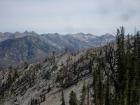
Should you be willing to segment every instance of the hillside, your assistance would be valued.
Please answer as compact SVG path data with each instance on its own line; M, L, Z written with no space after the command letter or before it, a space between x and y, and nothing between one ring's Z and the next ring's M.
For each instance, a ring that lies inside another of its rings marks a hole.
M61 101L61 92L64 87L65 99L67 105L69 101L69 95L72 89L76 92L78 97L80 97L81 93L81 89L84 79L89 85L89 87L92 83L92 75L91 71L88 70L89 62L90 58L92 58L92 55L97 48L95 49L91 49L68 53L52 57L47 58L45 61L38 63L27 65L21 66L23 67L13 68L5 69L3 75L3 70L0 70L0 74L2 74L0 78L1 82L3 82L8 78L8 74L12 71L11 73L14 74L16 68L18 71L19 76L12 85L10 93L5 92L5 96L7 96L7 97L4 101L2 98L1 103L3 105L11 105L15 104L26 105L30 105L31 101L31 99L37 99L41 96L39 95L45 94L46 100L39 105L60 105ZM80 76L78 82L76 79L76 75L72 73L73 70L73 65L74 65L77 64L76 70L78 70L80 66L81 67ZM68 69L71 73L69 74L64 75L69 77L65 78L63 82L65 84L61 84L61 77L62 69L66 69L65 70L66 73ZM29 83L28 79L31 78L32 83ZM67 85L68 80L70 77L72 81L70 81ZM49 92L48 89L50 86L51 90ZM16 85L16 83L18 85L18 89ZM76 80L72 80L72 78L74 79ZM4 80L3 78L4 75ZM22 85L19 84L21 83Z
M127 39L129 40L124 41L124 34L118 34L118 43L112 43L104 46L83 50L73 52L69 52L64 54L50 56L43 61L38 63L30 64L25 63L25 65L16 68L10 67L6 69L1 69L0 72L0 103L2 105L39 105L37 104L44 105L60 105L62 102L62 89L64 93L65 104L68 105L70 98L70 94L73 90L76 94L79 101L76 102L84 102L90 105L93 103L97 104L98 102L107 104L110 103L114 103L118 105L120 102L125 103L127 100L132 102L138 104L139 94L136 94L139 90L139 65L137 65L140 61L139 56L135 53L140 50L136 48L140 48L140 38L138 33L137 38ZM84 82L88 91L85 95L84 100L81 101L82 89ZM126 92L131 92L126 95ZM121 31L123 33L123 27ZM117 95L121 94L122 96ZM126 100L125 102L122 100ZM121 40L120 42L119 37Z
M53 50L54 51L58 49L49 44L45 43L41 41L35 37L31 36L25 36L25 37L13 39L10 39L0 42L0 67L6 67L11 66L9 65L16 66L22 64L24 64L25 61L29 63L31 63L43 60L47 57L47 55L51 54Z
M34 32L29 32L25 31L24 33L17 32L13 33L6 32L4 33L0 33L0 49L1 47L0 54L0 67L7 67L10 65L16 66L19 65L23 65L25 61L28 61L28 63L36 62L41 60L52 53L52 52L60 54L65 52L65 48L67 48L68 52L71 52L86 49L102 45L104 45L115 40L115 36L111 35L112 34L107 34L99 36L96 36L91 34L87 34L81 33L73 34L61 35L57 33L53 34L44 34L40 35ZM27 39L27 37L31 37L29 38Z

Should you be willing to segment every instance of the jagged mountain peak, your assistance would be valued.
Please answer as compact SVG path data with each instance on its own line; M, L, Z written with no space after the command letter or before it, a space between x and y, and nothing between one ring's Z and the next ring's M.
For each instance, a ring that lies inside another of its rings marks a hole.
M115 36L110 33L106 33L105 36Z
M0 33L0 42L7 40L6 43L10 42L11 41L15 41L16 39L16 43L15 46L7 47L7 49L13 49L16 47L20 48L21 47L25 45L28 47L33 44L36 46L39 45L37 49L39 49L44 52L44 48L47 55L49 51L49 54L52 50L52 49L59 53L63 53L65 52L64 48L67 47L68 47L68 51L72 52L73 51L81 50L101 45L98 43L102 42L102 45L107 44L108 41L114 41L115 39L115 37L111 37L110 34L103 35L101 36L97 36L90 34L86 34L79 32L81 33L73 34L61 35L57 33L52 33L44 34L40 35L34 32L35 31L30 32L26 31L23 33L18 32L12 33L7 32L5 33ZM0 58L1 60L2 61L6 63L8 59L8 58ZM9 53L7 53L7 56L9 56L9 54L11 54L12 57L14 54L14 50L11 50L13 52ZM2 53L1 52L5 53L7 52L2 52L5 50L1 50L0 52L0 57ZM48 46L49 44L50 48L51 49L46 49L48 48L44 46ZM17 55L20 55L18 54L22 52L18 52ZM35 56L41 56L36 54ZM20 41L17 43L18 39ZM13 39L14 40L9 40L9 39ZM32 57L29 59L32 59L33 55ZM18 50L19 49L14 49L16 50ZM15 58L13 59L14 61L15 59ZM25 40L27 41L22 41ZM29 43L26 42L28 41ZM5 45L1 46L2 47ZM12 42L11 44L13 44ZM8 52L9 50L7 50ZM5 61L3 60L5 59ZM11 61L12 62L12 58Z
M99 37L101 37L110 39L108 38L112 39L110 38L115 38L115 36L109 33L104 34L106 35L102 35Z
M25 30L27 31L23 32L23 34L37 34L37 33L33 31L29 31Z
M74 37L80 39L78 40L87 41L93 39L95 39L97 36L90 34L78 33L76 34L70 34L70 36Z

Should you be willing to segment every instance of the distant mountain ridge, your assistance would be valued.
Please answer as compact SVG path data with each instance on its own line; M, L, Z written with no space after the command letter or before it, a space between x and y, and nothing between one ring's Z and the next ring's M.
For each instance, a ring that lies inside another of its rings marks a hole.
M79 33L75 34L71 34L61 35L57 33L52 34L54 33L42 34L40 35L34 32L34 31L30 32L26 31L22 33L18 32L12 33L7 32L3 33L0 33L0 42L5 40L10 39L20 38L26 36L33 36L37 38L46 43L49 43L55 46L61 51L63 49L61 48L67 46L69 47L69 51L73 51L73 49L76 50L81 50L87 48L103 45L104 45L115 40L115 36L112 36L114 35L108 33L104 35L98 36L97 36L90 34ZM75 43L72 43L73 42Z
M79 33L75 34L71 34L61 35L57 33L51 34L42 34L40 35L34 32L35 31L29 32L25 31L24 33L17 32L13 33L6 32L4 33L0 33L0 67L7 67L10 65L14 65L14 66L23 64L25 60L26 61L30 63L39 61L45 59L48 55L52 55L53 50L56 53L64 53L64 48L67 47L70 52L72 51L81 50L98 46L104 45L110 42L115 41L115 36L112 35L108 33L104 35L98 36L97 36L90 34Z
M37 38L32 36L25 36L25 37L13 39L9 39L2 42L0 42L0 66L2 67L6 67L11 65L16 66L22 64L24 64L25 61L32 63L35 62L45 59L45 57L51 53L53 53L50 51L54 51L58 48L55 48L52 46L41 41Z

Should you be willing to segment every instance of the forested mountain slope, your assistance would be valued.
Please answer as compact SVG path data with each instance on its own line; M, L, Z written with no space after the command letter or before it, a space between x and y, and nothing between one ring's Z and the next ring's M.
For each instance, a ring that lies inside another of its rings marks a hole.
M42 62L39 62L34 64L30 64L25 63L25 65L16 68L10 67L6 69L0 69L0 103L3 105L12 105L16 104L25 105L58 105L62 104L69 105L86 105L84 104L90 105L94 104L95 105L138 105L139 103L140 75L140 35L138 31L132 39L128 36L127 40L124 40L124 29L122 26L117 32L116 43L111 43L107 45L90 49L73 52L69 52L64 54L58 55L53 55L49 57Z

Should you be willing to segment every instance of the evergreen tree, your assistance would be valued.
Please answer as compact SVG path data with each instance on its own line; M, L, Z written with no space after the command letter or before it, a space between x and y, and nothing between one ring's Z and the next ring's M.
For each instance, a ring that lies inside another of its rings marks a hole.
M84 80L82 91L81 100L81 105L86 105L87 103L87 88Z
M10 88L10 86L11 86L13 81L11 73L8 75L7 84L8 82L8 88Z
M46 95L44 93L43 98L44 102L46 99Z
M11 64L9 68L10 72L11 74L12 72L12 70L13 68Z
M80 69L81 69L79 65L77 72L77 76L76 80L77 84L79 82L80 74Z
M130 65L131 54L130 51L131 50L130 37L128 33L126 47L127 47L125 55L125 63L124 76L124 81L122 83L123 85L122 90L123 98L122 102L124 105L128 105L128 99L129 85L129 79Z
M62 104L60 105L65 105L64 93L62 89Z
M96 61L97 61L96 70L94 70L93 75L93 93L94 91L93 97L94 101L94 105L104 105L102 104L109 105L138 105L140 84L140 36L138 31L136 36L135 34L134 40L134 44L132 47L132 42L129 36L129 34L126 42L124 39L125 32L123 27L119 28L121 29L117 29L117 37L116 35L117 44L116 42L117 47L112 47L113 43L112 45L110 44L105 47L105 60L101 59L100 55L102 55L103 54L99 54L99 56ZM103 73L107 74L106 75L104 78ZM104 86L106 87L105 89L105 95L104 93ZM103 68L104 72L102 72L102 70Z
M106 88L105 92L106 90L105 95L105 105L111 105L110 90L110 82L109 78L110 80L109 76L108 77L107 75L106 85L105 83L106 87ZM108 70L108 75L109 75L109 71Z
M87 105L90 105L90 84L88 84L87 89Z
M34 99L31 99L31 105L34 105Z
M119 31L119 28L117 31L117 49L116 53L117 63L117 75L116 79L117 77L118 87L116 89L117 97L118 95L117 99L118 97L118 103L116 104L121 105L126 105L125 101L126 95L125 96L127 89L126 91L127 80L126 80L127 78L126 69L127 71L125 63L125 58L124 43L124 29L122 26Z
M48 94L51 90L51 88L49 84L48 89Z
M94 70L93 79L93 93L94 91L93 97L94 101L93 101L95 105L101 105L105 103L105 96L104 98L105 94L104 82L103 77L104 79L102 71L103 69L103 59L101 58L97 58L97 66L95 72Z
M99 95L98 87L99 81L97 73L97 70L95 70L93 74L93 90L94 94L93 95L93 100L94 98L93 102L95 105L99 105L99 100L98 93Z
M92 71L92 62L90 58L89 67L89 73L93 72Z
M78 101L76 95L77 94L73 91L71 91L70 96L69 104L72 105L78 105Z
M139 61L138 48L139 44L138 46L138 39L135 35L134 44L134 49L132 53L131 59L131 63L130 67L131 65L130 69L131 69L129 72L129 79L130 77L129 84L129 98L128 101L129 99L129 104L132 105L132 104L137 105L139 101L139 78L140 80L139 73Z
M99 80L98 91L99 91L98 95L99 99L98 97L99 101L99 105L103 105L104 103L104 85L103 81L102 68L102 64L101 66L102 59L100 59L98 67L98 74L99 72L98 76Z
M14 69L14 77L17 78L19 77L19 74L17 69Z
M137 81L138 85L138 90L140 91L140 32L138 30L137 34L137 38L138 50L138 77ZM139 98L140 100L140 96L139 94ZM140 92L138 93L140 94ZM139 102L140 102L140 101L139 100Z
M74 71L74 75L78 73L76 71L77 65L75 61L74 61L73 67Z

